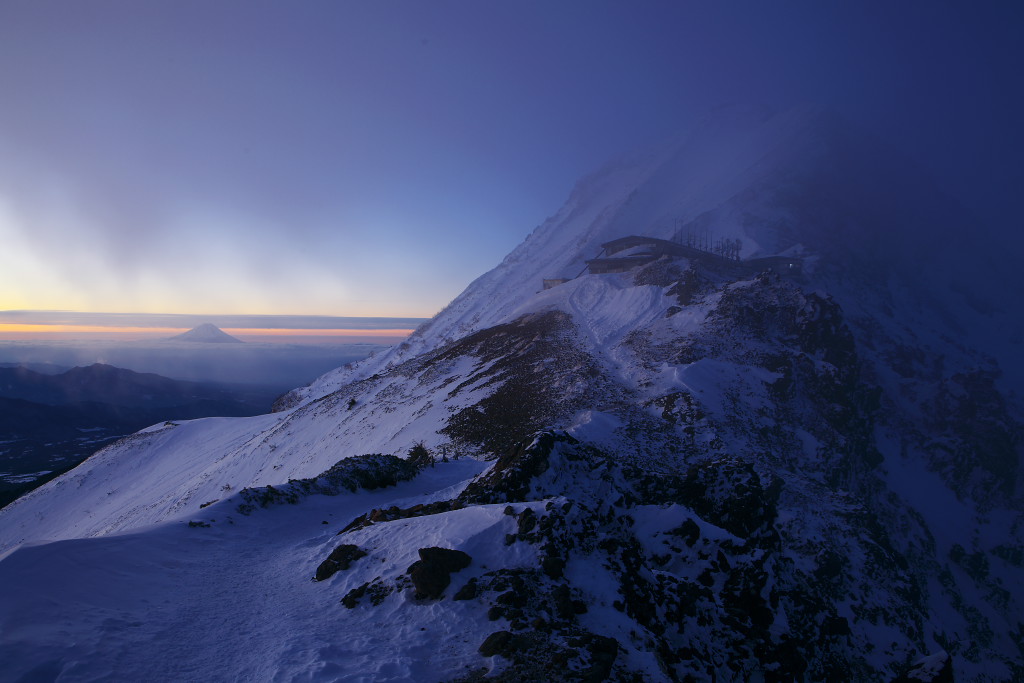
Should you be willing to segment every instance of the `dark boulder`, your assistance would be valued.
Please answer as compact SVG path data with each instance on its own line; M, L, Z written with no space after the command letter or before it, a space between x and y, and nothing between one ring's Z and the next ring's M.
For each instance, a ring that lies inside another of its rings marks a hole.
M408 571L415 589L415 597L420 600L440 598L451 581L450 574L470 566L471 556L461 551L435 547L418 549L420 560L414 563L409 567Z
M314 580L319 581L325 580L341 570L347 570L354 561L368 554L357 546L348 544L342 544L335 548L328 557L317 568Z
M508 631L498 631L489 635L484 641L479 648L480 654L486 657L502 654L511 642L513 635Z

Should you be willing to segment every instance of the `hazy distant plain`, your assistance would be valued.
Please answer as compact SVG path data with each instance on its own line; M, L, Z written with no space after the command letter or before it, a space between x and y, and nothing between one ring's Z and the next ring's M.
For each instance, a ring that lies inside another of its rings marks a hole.
M29 364L41 369L57 369L101 363L183 380L267 385L287 389L303 385L326 371L361 359L407 337L425 319L413 318L367 318L320 316L288 316L89 313L52 311L0 311L0 364ZM247 343L225 344L167 341L170 337L204 323L211 323Z

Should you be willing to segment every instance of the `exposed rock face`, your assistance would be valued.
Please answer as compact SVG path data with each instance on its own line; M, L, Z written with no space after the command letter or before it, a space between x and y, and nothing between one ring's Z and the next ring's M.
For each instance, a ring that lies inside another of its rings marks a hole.
M550 468L549 458L556 441L574 445L579 442L565 434L557 435L546 432L531 442L521 442L500 457L486 474L474 480L459 497L462 502L487 503L522 501L527 499L536 479Z
M455 413L442 431L457 445L464 444L477 447L489 453L504 453L517 443L550 424L565 419L571 412L584 406L605 384L593 360L573 343L574 330L569 316L559 310L520 317L513 322L478 332L446 347L429 359L427 366L449 363L461 357L472 356L478 364L479 370L451 389L453 395L472 386L483 387L494 385L496 389L474 404ZM579 382L581 376L590 378L590 383Z
M479 649L480 654L487 658L507 651L512 642L513 637L511 632L507 631L497 631L488 636L481 645Z
M716 459L695 465L688 470L679 490L679 501L689 506L703 518L739 537L746 539L759 532L771 531L777 513L776 505L782 486L782 480L772 478L768 486L763 485L761 479L750 464L736 459Z
M511 681L515 680L576 681L595 683L610 680L613 665L618 654L618 642L612 638L607 638L589 633L580 633L560 648L544 639L541 634L514 634L508 631L497 631L488 636L480 646L479 651L483 657L500 656L511 661L514 671L501 676L496 680Z
M962 498L972 498L987 506L999 502L1005 503L1012 497L1021 476L1023 439L1019 424L1010 415L1006 399L995 388L996 372L980 370L969 373L957 373L941 383L932 403L927 432L921 433L927 440L927 449L935 454L933 466Z

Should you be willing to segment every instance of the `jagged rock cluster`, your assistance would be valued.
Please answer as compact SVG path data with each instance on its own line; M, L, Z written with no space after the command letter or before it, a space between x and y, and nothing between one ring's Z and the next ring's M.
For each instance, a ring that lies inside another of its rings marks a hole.
M459 584L457 572L470 564L466 555L450 566L430 556L442 550L426 548L405 576L376 576L341 598L346 607L371 609L393 593L411 590L417 600L477 601L495 624L493 632L481 635L480 656L502 656L514 664L496 680L642 680L618 655L620 648L652 651L667 680L794 680L881 680L898 675L921 634L923 608L907 608L907 569L890 547L881 529L864 511L847 504L844 527L831 529L838 542L876 548L873 556L852 560L840 556L840 546L795 545L779 515L786 488L781 479L760 477L751 464L727 456L697 464L670 477L620 465L612 458L564 434L546 433L503 456L455 499L394 514L371 523L386 524L416 516L444 514L467 506L501 504L514 522L514 531L492 541L507 546L524 543L536 547L537 564L531 568L491 568ZM605 601L633 624L628 644L591 632L579 619L594 605ZM878 670L867 655L874 627L884 627L902 641L904 658L890 650L888 666ZM433 563L453 587L422 588L416 574ZM837 612L837 605L857 597L864 606L853 623ZM331 553L351 556L354 547L344 543Z
M391 486L414 477L420 470L422 465L391 455L370 454L343 459L317 477L291 480L285 485L277 487L270 485L264 487L243 489L238 493L242 501L236 508L241 514L250 514L254 509L282 503L295 504L303 497L316 494L334 496L346 491L352 492L358 489L375 489Z

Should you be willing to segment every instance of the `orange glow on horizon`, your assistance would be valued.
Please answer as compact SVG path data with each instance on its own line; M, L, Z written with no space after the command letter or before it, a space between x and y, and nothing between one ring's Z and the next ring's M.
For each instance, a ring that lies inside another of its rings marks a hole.
M325 337L372 336L402 338L409 336L414 330L410 329L294 329L272 328L222 328L224 332L238 337L249 336L294 336Z
M141 335L153 337L158 336L180 334L189 328L110 326L63 324L34 324L0 323L0 338L31 339L47 339L68 338L72 335L81 334L93 337L98 334L112 335L112 338L123 338L127 335Z
M128 341L158 340L187 332L189 327L154 327L57 324L32 324L0 323L0 340L15 341L64 341L81 340L100 341L105 340ZM369 338L378 339L387 343L409 337L413 329L292 329L270 328L221 328L227 333L242 339L246 337L262 341L307 340L311 342L322 343L337 339L342 342Z

